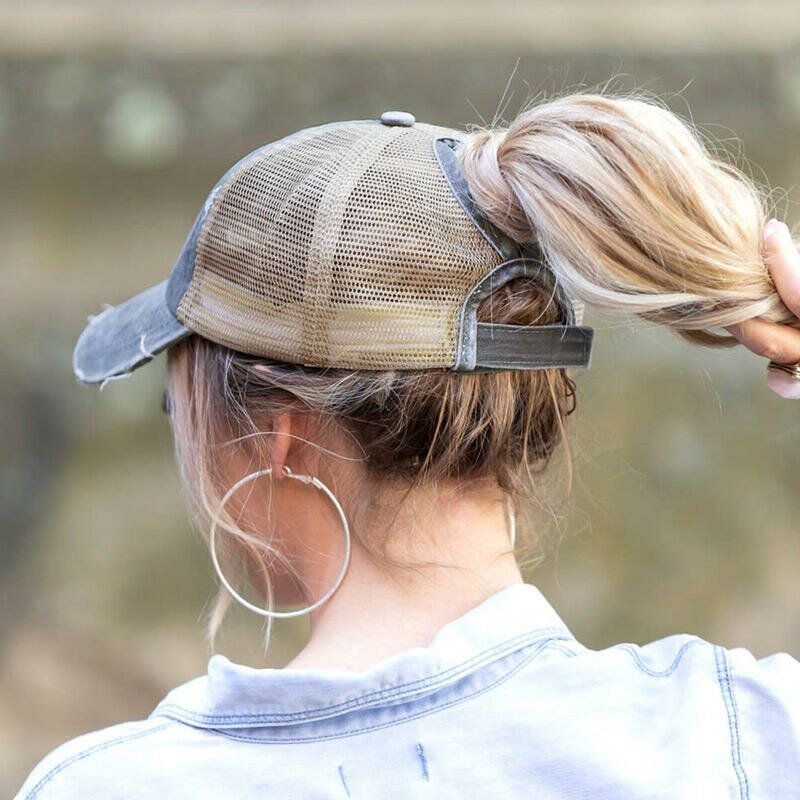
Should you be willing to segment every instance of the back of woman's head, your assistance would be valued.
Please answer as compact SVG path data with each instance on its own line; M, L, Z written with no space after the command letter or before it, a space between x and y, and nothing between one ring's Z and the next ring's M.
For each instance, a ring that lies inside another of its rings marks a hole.
M506 129L480 130L467 135L459 152L463 172L476 203L492 223L520 244L538 244L546 263L569 294L606 311L631 312L672 327L691 341L722 346L733 340L713 330L757 316L777 321L796 322L778 298L762 257L763 199L751 181L735 167L715 157L692 128L653 100L588 94L563 97L525 109ZM301 414L307 423L296 457L312 459L322 479L338 482L354 524L353 533L376 558L385 557L391 530L376 539L362 538L359 524L385 490L407 492L424 485L457 492L470 488L507 495L523 513L536 495L537 479L564 438L564 420L574 407L574 384L565 369L489 371L464 374L445 369L376 371L304 367L247 356L193 335L170 350L170 389L177 446L185 480L204 529L216 514L230 474L222 466L226 448L241 451L254 470L269 463L269 431L278 414L288 411ZM480 302L477 319L522 325L558 323L560 312L546 288L531 278L516 278ZM224 528L257 556L275 552L264 540L248 535L228 516ZM341 486L341 459L358 467L356 485ZM229 598L221 593L210 622L213 634ZM528 555L541 555L541 543L530 535L521 547Z

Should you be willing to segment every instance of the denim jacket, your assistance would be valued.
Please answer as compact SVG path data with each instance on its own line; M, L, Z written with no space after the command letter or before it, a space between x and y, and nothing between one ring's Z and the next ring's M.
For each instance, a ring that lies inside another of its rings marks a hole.
M536 586L517 582L500 590L440 629L430 645L405 651L360 673L246 667L215 653L208 662L208 673L172 689L145 720L123 723L75 738L54 750L37 765L17 795L17 800L272 800L467 798L562 800L636 800L643 798L788 800L800 797L800 663L783 652L759 659L743 648L727 649L691 635L673 635L641 646L625 643L596 651L580 645Z

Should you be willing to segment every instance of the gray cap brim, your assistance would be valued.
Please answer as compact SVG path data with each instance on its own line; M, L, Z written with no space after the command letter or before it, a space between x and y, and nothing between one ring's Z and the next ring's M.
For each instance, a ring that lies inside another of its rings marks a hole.
M168 281L166 280L147 289L120 305L109 307L94 317L90 317L87 325L77 342L73 355L73 368L76 378L84 383L92 384L123 376L150 360L157 354L192 333L174 315L168 306L166 297Z

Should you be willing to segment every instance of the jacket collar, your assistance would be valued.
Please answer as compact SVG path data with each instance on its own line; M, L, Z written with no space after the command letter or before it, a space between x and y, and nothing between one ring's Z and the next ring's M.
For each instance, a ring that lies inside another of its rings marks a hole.
M214 654L209 660L207 673L169 691L150 716L167 716L195 726L219 729L261 726L276 726L328 718L345 711L411 700L454 682L489 662L499 659L531 644L549 639L575 640L563 621L537 587L526 583L514 583L497 591L459 617L440 628L429 645L410 649L389 658L362 672L265 668L256 668L234 663L222 654Z

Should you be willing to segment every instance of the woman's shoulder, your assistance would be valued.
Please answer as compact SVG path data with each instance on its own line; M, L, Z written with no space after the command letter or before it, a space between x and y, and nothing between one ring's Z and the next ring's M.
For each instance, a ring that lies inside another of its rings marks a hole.
M49 800L56 797L60 800L108 798L110 783L119 789L128 776L132 781L147 761L147 751L152 752L154 743L160 747L164 741L158 741L159 735L167 732L178 724L163 718L151 718L121 723L80 735L63 743L43 757L33 769L16 795L15 800Z
M686 761L687 754L703 754L705 764L717 764L722 774L727 774L741 796L789 797L800 787L800 661L785 651L759 657L745 647L727 647L694 635L678 634L641 644L622 643L596 650L574 643L553 673L553 685L570 686L574 694L573 710L583 722L602 724L609 741L626 742L628 754L638 749L643 756L657 752L663 761L674 755L676 764Z
M759 657L745 647L727 647L695 635L675 634L642 644L620 643L601 649L592 649L576 642L569 648L562 648L578 670L606 677L609 682L618 681L630 687L647 688L670 685L695 688L699 691L709 690L725 698L732 704L740 698L747 701L749 707L779 705L794 713L800 724L800 661L788 653L782 651Z
M635 669L650 677L665 678L674 674L688 678L705 677L723 693L751 694L764 701L785 701L791 705L800 703L800 661L783 650L759 657L746 647L738 646L730 648L694 635L677 634L640 645L623 643L611 648L625 651Z

